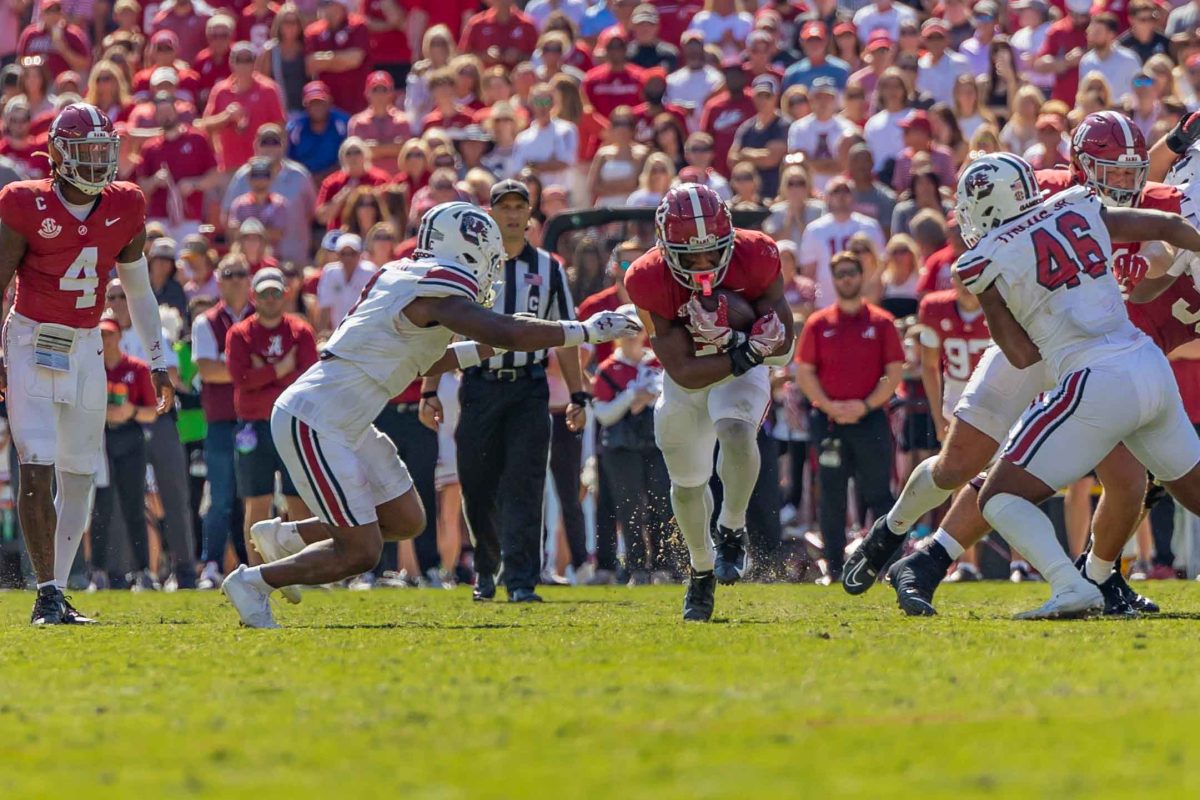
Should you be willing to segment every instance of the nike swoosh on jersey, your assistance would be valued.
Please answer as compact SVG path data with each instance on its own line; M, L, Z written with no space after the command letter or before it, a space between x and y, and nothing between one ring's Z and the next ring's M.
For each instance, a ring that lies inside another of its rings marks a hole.
M106 218L105 223L106 227L110 226L121 220L119 218L109 219Z

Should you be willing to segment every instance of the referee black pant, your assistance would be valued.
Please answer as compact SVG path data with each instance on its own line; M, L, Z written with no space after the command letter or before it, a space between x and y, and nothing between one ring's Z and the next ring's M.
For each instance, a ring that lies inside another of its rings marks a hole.
M438 453L437 433L420 423L417 404L388 404L374 422L375 426L389 438L397 448L398 454L407 467L418 495L425 509L426 527L414 540L414 551L422 575L441 564L437 543L437 496L435 486L435 471ZM378 576L387 571L398 571L398 548L396 542L385 542L383 553L375 571ZM452 572L456 565L449 564L440 566Z
M145 506L147 449L145 433L142 426L134 421L115 428L107 428L105 432L105 446L108 463L108 486L96 487L91 519L92 567L108 574L110 553L113 547L109 535L113 520L114 507L119 508L127 533L135 571L149 568L149 553Z
M494 375L478 368L465 371L460 390L461 414L456 433L458 466L465 516L475 549L475 566L477 573L494 575L503 566L502 580L509 592L519 589L534 589L540 576L542 551L543 502L551 432L548 385L542 367L519 370L515 381L495 380Z
M894 443L886 413L880 409L869 413L854 425L837 425L820 411L813 411L813 444L818 448L820 500L819 518L826 559L831 576L840 576L844 562L849 479L853 476L860 502L877 517L888 513L894 501L890 486L894 453ZM830 450L836 451L836 458L830 456Z

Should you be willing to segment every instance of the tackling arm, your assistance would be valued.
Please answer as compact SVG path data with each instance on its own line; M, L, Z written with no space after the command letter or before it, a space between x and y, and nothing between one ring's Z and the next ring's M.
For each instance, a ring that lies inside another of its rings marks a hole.
M564 346L571 347L586 342L606 341L641 329L639 324L614 312L604 312L583 323L572 321L546 321L523 317L507 316L492 312L463 296L446 297L419 297L404 307L404 314L412 323L424 327L440 325L482 344L488 344L505 350L530 351Z
M1195 252L1200 250L1200 233L1180 215L1144 209L1102 207L1101 212L1113 241L1133 242L1161 241L1176 247Z
M1011 313L999 291L994 285L978 295L993 339L1013 366L1024 369L1041 361L1041 353L1028 334Z

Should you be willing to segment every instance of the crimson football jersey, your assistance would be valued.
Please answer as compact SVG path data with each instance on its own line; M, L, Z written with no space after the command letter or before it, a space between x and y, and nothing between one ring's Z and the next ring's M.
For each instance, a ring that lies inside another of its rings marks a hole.
M104 307L103 292L115 267L117 255L145 228L146 205L143 193L134 183L115 182L102 190L91 213L82 223L66 207L54 188L52 179L11 183L0 191L0 220L27 240L27 248L17 268L15 311L36 322L56 323L78 328L92 328L97 326Z
M921 336L921 344L930 347L936 347L940 350L942 373L947 386L946 395L950 395L951 382L964 386L980 360L984 351L992 342L990 333L981 308L975 318L970 321L964 320L957 301L957 290L952 289L929 293L921 300L917 319L924 329Z
M781 273L779 251L773 239L760 232L735 228L733 250L728 269L718 287L735 292L751 303L761 298ZM677 319L692 293L674 278L665 260L656 247L635 260L625 275L625 287L632 301L638 308L646 310L666 319Z

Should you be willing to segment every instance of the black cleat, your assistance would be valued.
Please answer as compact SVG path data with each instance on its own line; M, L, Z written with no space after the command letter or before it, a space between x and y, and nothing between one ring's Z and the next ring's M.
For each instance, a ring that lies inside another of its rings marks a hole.
M874 523L868 534L846 562L842 575L842 586L847 593L854 595L865 593L874 583L878 576L904 543L905 537L893 533L887 525L886 516L880 516Z
M62 594L56 587L51 585L38 589L31 617L31 624L38 626L63 624L63 610L64 602Z
M1119 571L1115 567L1112 573L1102 584L1097 584L1104 598L1104 604L1103 616L1114 617L1138 617L1141 611L1131 600L1130 596L1141 598L1128 585ZM1086 573L1087 550L1075 560L1075 566L1086 579L1094 583ZM1158 606L1151 601L1146 601L1157 610Z
M729 585L739 582L751 564L748 554L749 537L745 527L734 530L718 525L712 536L716 552L713 572L721 585Z
M1141 613L1153 614L1161 612L1160 606L1152 600L1140 594L1129 585L1119 568L1115 568L1113 576L1109 580L1115 582L1126 602L1135 610Z
M711 619L715 604L715 590L717 582L713 571L698 573L694 571L689 580L683 607L683 620L688 621L697 621L706 622Z
M544 600L533 589L521 588L510 591L508 599L508 603L540 603Z
M917 551L897 562L889 572L899 608L908 616L934 616L937 612L932 602L935 591L944 578L952 560L941 545L935 542L926 549Z
M491 575L486 575L481 573L477 575L474 589L472 595L473 600L477 602L485 602L494 600L496 593L495 578Z
M63 611L62 614L62 624L74 624L87 625L96 624L96 620L85 616L72 606L67 597L63 595L62 600Z

